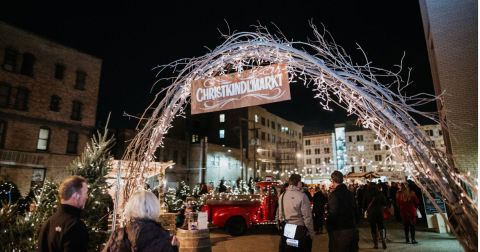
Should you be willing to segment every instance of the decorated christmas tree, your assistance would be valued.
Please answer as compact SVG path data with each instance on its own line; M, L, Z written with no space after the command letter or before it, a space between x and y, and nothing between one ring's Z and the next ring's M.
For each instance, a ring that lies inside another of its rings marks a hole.
M86 147L84 151L68 168L72 175L78 175L86 178L89 186L89 197L83 212L83 219L89 231L89 250L94 251L100 251L108 237L108 217L113 209L113 201L111 197L108 193L108 185L105 177L111 168L109 161L111 157L110 151L113 146L114 138L108 136L108 130L105 129L104 135L98 132L92 138L90 143Z

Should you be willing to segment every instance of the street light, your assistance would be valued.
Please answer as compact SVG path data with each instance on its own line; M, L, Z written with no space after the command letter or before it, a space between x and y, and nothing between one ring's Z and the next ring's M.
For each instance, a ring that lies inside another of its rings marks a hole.
M244 167L244 162L243 143L242 125L241 123L242 121L246 121L248 130L253 130L254 132L254 137L255 143L254 141L253 161L253 167L254 165L253 172L253 178L255 181L256 175L257 166L256 163L256 151L257 147L256 130L257 130L256 125L256 121L240 117L239 119L240 127L240 140L241 158L242 176L243 178L243 170L245 170L245 179L246 181L248 176L248 172ZM253 122L254 126L252 129L248 128L248 122Z

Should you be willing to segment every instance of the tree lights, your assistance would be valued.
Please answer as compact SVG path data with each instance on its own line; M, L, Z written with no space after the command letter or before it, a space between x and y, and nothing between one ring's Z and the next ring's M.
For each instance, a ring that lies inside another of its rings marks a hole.
M240 72L260 65L271 64L285 64L289 73L290 83L296 83L312 89L314 98L318 100L324 110L331 110L330 104L334 102L349 113L358 116L358 122L365 128L371 129L376 134L381 145L389 147L389 152L397 156L404 156L406 171L414 174L415 182L426 192L426 188L439 192L443 197L449 209L461 213L450 216L451 223L455 223L453 230L466 250L477 250L477 207L462 187L460 181L467 183L476 193L477 182L451 167L442 153L429 144L429 139L417 128L420 124L411 116L416 114L443 124L435 113L423 112L416 108L420 105L429 103L442 98L423 93L407 96L403 91L410 83L408 76L405 80L400 74L404 70L402 64L396 65L396 72L374 67L365 56L365 65L355 64L342 48L333 42L328 32L319 30L311 23L314 37L310 42L289 41L280 33L272 34L264 27L258 26L256 32L240 32L225 36L225 42L204 56L178 60L166 65L158 66L157 82L168 81L172 84L160 91L141 117L138 133L129 146L124 156L125 160L136 160L130 164L124 194L126 199L135 190L143 184L146 163L153 160L156 149L162 145L163 138L170 128L172 120L177 116L183 116L185 107L189 101L191 83L196 80L210 78L234 71ZM167 69L173 69L174 76L169 77L159 77ZM459 202L470 202L465 204L458 208ZM427 192L426 197L432 197Z

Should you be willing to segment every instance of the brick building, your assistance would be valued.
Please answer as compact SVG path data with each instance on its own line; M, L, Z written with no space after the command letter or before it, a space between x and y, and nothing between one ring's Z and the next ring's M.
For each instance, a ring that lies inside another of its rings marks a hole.
M23 194L27 193L32 183L41 183L45 178L57 181L67 175L65 167L81 153L95 125L98 94L102 60L11 26L0 21L0 176L17 184Z
M472 174L472 179L477 178L478 160L478 67L478 1L463 0L455 1L445 1L419 0L427 48L435 91L437 95L445 93L443 102L436 102L440 114L447 122L449 129L443 128L446 147L452 164L460 171Z

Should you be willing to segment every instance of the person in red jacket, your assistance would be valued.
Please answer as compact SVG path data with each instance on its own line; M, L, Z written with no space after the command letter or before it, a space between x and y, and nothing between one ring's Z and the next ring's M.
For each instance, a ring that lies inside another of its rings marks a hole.
M409 231L411 236L412 244L416 244L415 235L416 213L416 209L419 204L419 200L413 190L410 190L409 185L402 183L400 189L397 193L396 198L396 203L400 211L400 215L404 226L405 237L406 239L406 243L410 243L409 236Z

